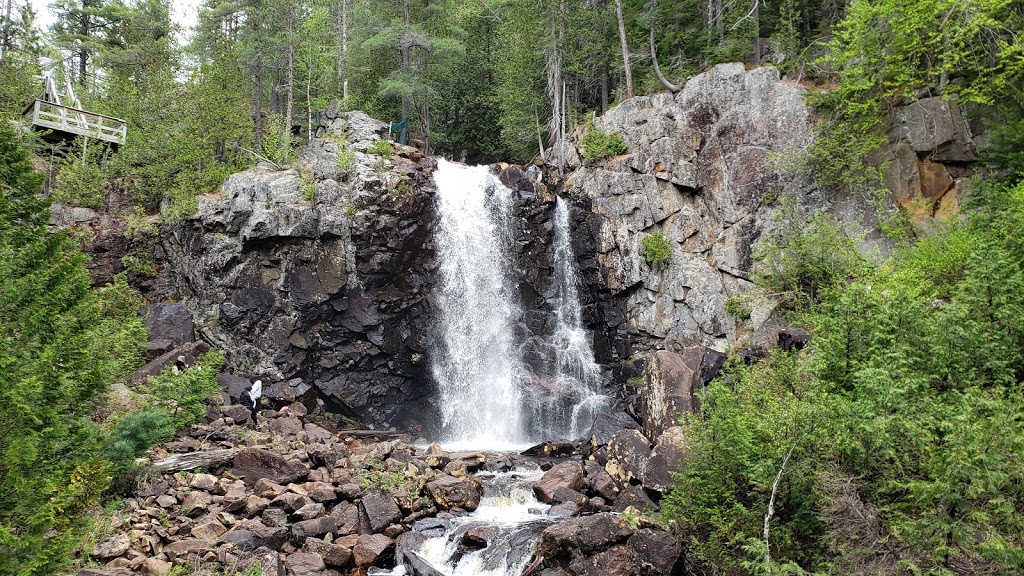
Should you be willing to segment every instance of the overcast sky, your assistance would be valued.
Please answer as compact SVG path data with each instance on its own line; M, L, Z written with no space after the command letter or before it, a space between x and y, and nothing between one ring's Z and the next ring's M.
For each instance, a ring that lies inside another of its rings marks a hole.
M185 32L194 25L197 17L197 11L201 0L172 1L172 19L182 27ZM53 22L54 18L49 8L49 4L54 0L29 0L37 15L37 25L41 28L45 29Z

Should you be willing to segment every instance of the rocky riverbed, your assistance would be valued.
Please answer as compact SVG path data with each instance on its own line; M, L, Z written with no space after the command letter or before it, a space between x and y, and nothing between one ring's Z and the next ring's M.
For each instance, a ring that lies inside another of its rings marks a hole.
M544 443L521 454L446 451L396 432L333 430L328 422L307 416L304 404L274 398L253 426L247 409L231 402L228 389L237 383L225 377L225 392L208 410L207 419L154 450L151 471L114 518L114 529L91 549L92 568L80 570L80 576L105 576L115 574L169 574L177 565L196 573L237 573L293 576L385 573L400 565L408 574L439 575L417 552L422 543L479 507L488 481L524 466L537 470L538 478L529 485L540 504L529 512L547 523L541 532L518 543L520 560L529 574L564 575L629 574L670 574L683 563L682 547L675 537L642 516L656 510L661 488L642 484L679 463L663 461L663 470L653 471L650 444L626 414L617 421L632 427L613 431L606 420L585 441ZM509 543L494 541L502 532L479 527L460 534L458 554Z

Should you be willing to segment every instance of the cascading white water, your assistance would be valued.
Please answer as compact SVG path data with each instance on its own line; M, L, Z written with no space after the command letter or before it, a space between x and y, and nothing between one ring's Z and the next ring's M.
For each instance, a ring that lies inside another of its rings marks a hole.
M440 278L436 297L441 340L434 356L432 370L440 390L443 442L452 447L495 448L528 445L522 415L522 394L519 380L524 373L514 334L515 323L520 314L510 274L511 250L512 191L504 186L484 167L470 167L440 160L434 178L437 188L437 207L439 222L436 238Z
M557 291L555 314L555 327L552 337L552 342L555 353L555 376L560 388L570 393L572 411L569 424L569 437L577 437L586 431L581 428L590 424L592 415L608 398L595 392L601 377L600 367L595 360L589 335L582 322L582 312L578 288L579 279L572 247L568 205L560 196L556 202L554 217L554 281Z

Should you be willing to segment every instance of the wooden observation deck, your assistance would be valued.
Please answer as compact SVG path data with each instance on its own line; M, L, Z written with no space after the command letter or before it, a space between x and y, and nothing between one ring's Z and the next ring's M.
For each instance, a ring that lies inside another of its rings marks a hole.
M63 97L57 90L51 77L46 77L43 94L26 108L22 118L35 130L49 130L50 134L44 134L43 139L50 142L62 142L69 141L78 136L93 138L118 146L125 143L127 124L124 120L86 111L82 109L70 86Z

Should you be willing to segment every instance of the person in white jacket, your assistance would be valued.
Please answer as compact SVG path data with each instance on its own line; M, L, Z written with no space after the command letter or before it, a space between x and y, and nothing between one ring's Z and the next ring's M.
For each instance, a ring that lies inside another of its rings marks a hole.
M262 387L262 380L256 380L255 382L240 393L238 402L250 410L252 420L254 424L258 424L257 417L258 413L261 407Z

